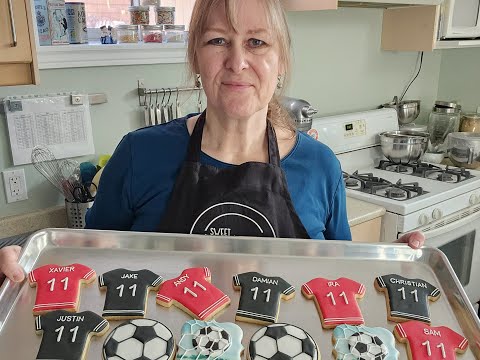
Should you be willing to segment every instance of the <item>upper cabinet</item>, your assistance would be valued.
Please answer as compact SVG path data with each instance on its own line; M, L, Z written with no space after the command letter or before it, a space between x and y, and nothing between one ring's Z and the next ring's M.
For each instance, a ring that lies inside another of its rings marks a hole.
M287 11L300 11L321 10L326 10L337 9L338 0L282 0L284 7Z
M445 11L446 7L442 6L428 6L416 7L390 8L384 10L382 36L382 49L394 51L431 51L437 49L459 48L472 47L480 47L480 39L468 39L467 35L459 39L441 39L442 35L445 31L445 22L449 13ZM467 26L461 29L467 31Z
M0 34L3 34L0 38L0 86L37 84L39 80L35 46L35 39L33 29L33 21L30 0L0 0Z

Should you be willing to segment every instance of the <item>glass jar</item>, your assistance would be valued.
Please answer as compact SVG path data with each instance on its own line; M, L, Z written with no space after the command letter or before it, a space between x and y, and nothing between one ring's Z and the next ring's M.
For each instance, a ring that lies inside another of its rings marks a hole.
M163 37L163 27L159 25L144 25L143 28L143 39L144 43L162 43Z
M460 122L460 131L463 132L473 132L480 133L480 113L471 113L467 114L462 114Z
M156 24L160 25L169 24L174 24L175 22L175 7L162 7L160 6L156 8L156 12L157 16L156 19Z
M137 43L139 40L138 31L138 27L135 25L118 25L116 29L117 31L117 42L120 43Z
M128 9L130 13L130 23L133 25L148 25L149 23L149 7L147 6L130 6Z
M460 123L460 110L452 108L434 107L432 112L430 113L428 123L428 132L430 135L430 141L431 147L430 151L435 152L441 152L446 150L446 139L448 134L452 132L458 132Z
M186 43L187 36L187 32L185 30L185 25L163 25L163 42L166 43Z

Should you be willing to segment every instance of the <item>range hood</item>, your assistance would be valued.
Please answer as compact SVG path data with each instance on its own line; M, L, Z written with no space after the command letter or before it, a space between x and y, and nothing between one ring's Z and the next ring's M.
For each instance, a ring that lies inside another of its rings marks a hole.
M437 5L441 4L443 0L381 0L362 0L364 1L356 0L338 0L338 7L353 7L376 8L386 8L397 7L414 6L433 5Z

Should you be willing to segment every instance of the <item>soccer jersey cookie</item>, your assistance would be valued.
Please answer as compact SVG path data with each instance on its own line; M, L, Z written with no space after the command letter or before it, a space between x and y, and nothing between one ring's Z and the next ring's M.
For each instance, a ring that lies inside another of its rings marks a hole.
M210 283L211 279L211 275L210 270L206 267L201 268L190 268L183 271L180 276L166 281L162 283L156 297L157 303L168 308L173 304L192 316L201 320L209 320L230 303L230 298L220 290Z
M241 360L244 348L242 344L243 332L239 326L233 323L218 323L215 321L207 321L189 320L182 326L181 333L181 339L179 343L176 358L179 360L187 359L208 360L220 359L225 360Z
M302 329L293 325L287 324L272 324L258 330L252 337L249 343L248 355L247 359L252 360L268 360L273 359L290 360L294 359L303 360L319 360L321 356L316 343L310 335Z
M386 329L378 327L369 327L362 325L355 326L347 325L339 325L334 329L332 338L334 345L333 353L336 360L352 359L371 360L397 360L399 355L395 347L395 339L392 333Z
M43 332L42 341L36 359L57 359L80 360L85 358L91 336L101 336L108 330L109 322L91 311L86 311L74 314L63 310L59 310L35 317L35 329L38 335Z
M397 324L394 329L394 333L398 341L402 343L407 343L409 360L456 360L456 353L464 353L468 347L468 341L466 338L445 326L433 327L418 321L408 321L408 322Z
M106 297L102 316L108 319L141 318L145 316L147 304L147 298L149 290L157 290L163 280L163 278L148 270L131 271L124 269L115 269L99 276L99 285L100 289L106 289Z
M275 323L277 321L280 305L280 299L289 300L295 296L295 288L280 277L268 277L256 272L246 272L248 273L238 274L233 277L233 288L241 291L239 304L235 319L238 321L251 322L261 324Z
M388 274L376 278L375 283L375 288L379 291L384 292L387 300L387 316L388 320L398 322L406 321L410 319L430 323L429 305L429 301L436 301L440 296L440 290L422 279L410 279L394 274Z
M169 360L173 358L175 353L175 341L172 332L164 325L157 321L149 319L134 319L120 325L108 335L104 343L102 355L104 360L136 359L149 360Z
M54 264L45 265L34 270L29 275L29 282L31 287L37 287L35 304L33 310L35 315L44 313L53 310L65 310L74 312L78 311L79 306L80 288L83 283L89 283L95 280L96 274L94 270L84 265L75 263L67 266L61 266Z
M335 280L331 280L323 278L316 278L302 285L302 293L308 299L314 299L318 311L321 318L323 328L332 328L340 324L359 325L364 323L364 319L356 299L362 298L365 293L365 286L362 284L347 278L340 278Z

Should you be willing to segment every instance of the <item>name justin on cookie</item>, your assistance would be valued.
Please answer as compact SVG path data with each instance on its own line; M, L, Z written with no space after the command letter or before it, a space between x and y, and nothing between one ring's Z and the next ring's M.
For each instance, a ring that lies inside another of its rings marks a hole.
M84 320L84 316L60 316L57 318L57 322L83 322Z
M394 284L397 284L411 286L425 288L427 288L427 286L425 283L421 283L413 281L400 279L392 278L390 278L390 282Z

